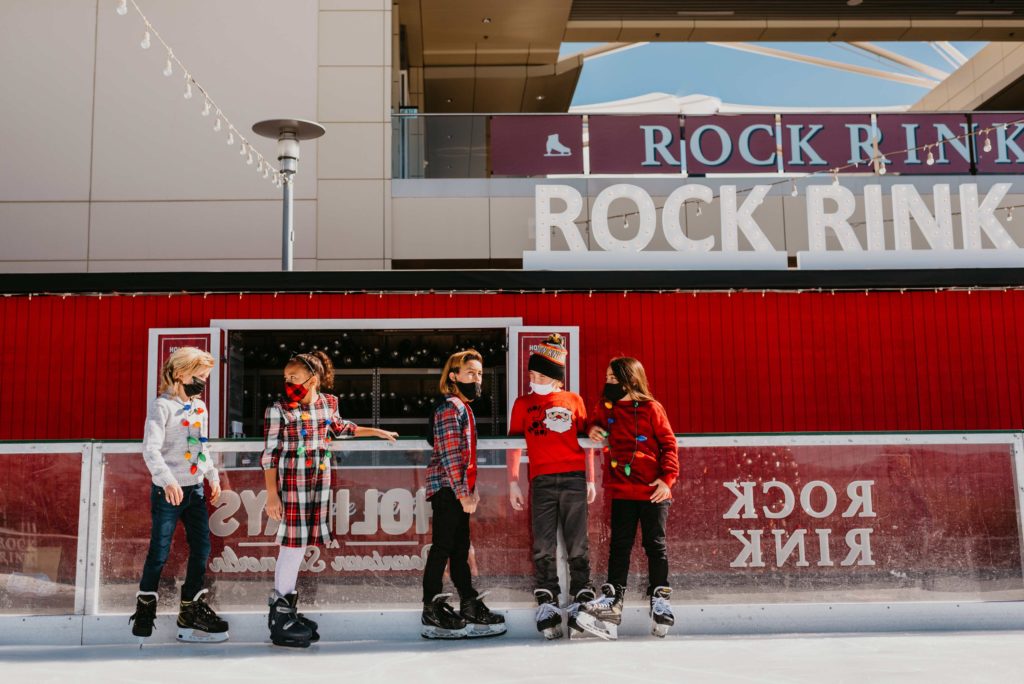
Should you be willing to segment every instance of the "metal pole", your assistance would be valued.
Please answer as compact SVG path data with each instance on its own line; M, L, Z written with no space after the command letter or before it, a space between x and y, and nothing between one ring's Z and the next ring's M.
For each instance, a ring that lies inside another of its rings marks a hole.
M293 182L297 160L289 158L282 158L283 190L282 242L282 271L293 271L294 218L293 213L293 199L294 189Z

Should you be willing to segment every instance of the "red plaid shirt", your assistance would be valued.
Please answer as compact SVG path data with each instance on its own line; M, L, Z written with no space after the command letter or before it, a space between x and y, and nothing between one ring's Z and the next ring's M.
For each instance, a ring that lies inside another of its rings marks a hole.
M357 425L339 416L337 396L321 394L308 406L300 405L290 409L288 403L278 401L267 408L265 416L265 447L261 459L262 469L276 469L282 455L296 455L300 447L304 447L304 451L327 451L332 437L353 436Z
M474 414L469 406L457 397L449 395L446 401L436 408L434 416L434 446L427 472L426 495L428 499L440 489L446 487L451 488L457 497L468 497L475 489L477 470L477 437Z

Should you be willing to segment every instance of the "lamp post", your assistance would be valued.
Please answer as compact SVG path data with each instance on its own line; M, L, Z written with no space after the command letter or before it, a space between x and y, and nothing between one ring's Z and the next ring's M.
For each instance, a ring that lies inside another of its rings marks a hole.
M277 152L283 183L282 250L282 271L293 271L293 246L294 242L293 217L293 183L298 164L300 141L316 139L324 135L326 131L321 125L315 122L297 119L274 119L258 122L252 126L253 132L261 136L277 140Z

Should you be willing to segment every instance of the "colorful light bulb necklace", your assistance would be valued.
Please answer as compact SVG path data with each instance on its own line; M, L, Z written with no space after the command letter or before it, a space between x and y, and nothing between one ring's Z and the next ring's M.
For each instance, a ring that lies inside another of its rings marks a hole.
M638 452L639 442L645 442L648 437L639 434L638 419L638 411L639 401L635 400L632 403L633 407L634 425L634 435L635 439L634 448L630 461L623 465L623 472L627 478L631 475L632 464L635 459ZM610 461L610 465L613 470L618 467L618 459L612 457ZM614 409L614 403L606 400L605 407L609 409ZM610 427L615 421L614 417L609 416L608 421ZM608 446L604 447L604 452L610 452L610 447Z
M310 469L313 465L313 459L307 456L307 450L304 442L309 433L305 423L311 419L311 415L308 410L309 407L303 407L299 417L304 422L299 431L300 442L296 450L297 455L301 458L305 457L305 467ZM333 420L324 418L323 425L325 432L324 440L326 447L318 457L319 462L318 467L320 471L326 471L330 455L329 448L331 437L329 433L333 426ZM288 407L294 410L300 408L299 402L291 402ZM311 405L316 403L322 395L318 393L317 399L310 403ZM310 427L316 427L311 424Z
M189 472L195 476L201 467L205 473L207 467L208 457L205 451L205 445L208 441L207 437L202 436L202 419L198 417L204 412L203 408L196 406L194 397L181 405L184 416L181 423L186 429L187 448L183 458L190 464Z

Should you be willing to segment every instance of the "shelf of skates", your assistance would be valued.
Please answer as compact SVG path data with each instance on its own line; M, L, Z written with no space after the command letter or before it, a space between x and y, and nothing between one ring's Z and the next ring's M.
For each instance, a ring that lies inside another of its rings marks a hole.
M628 583L621 591L606 586L609 506L601 491L604 456L594 443L580 439L596 460L598 497L590 508L588 529L593 596L535 596L528 512L511 509L506 456L525 447L523 440L483 436L478 444L480 505L471 520L473 585L488 592L486 607L505 618L509 638L579 637L630 638L753 631L846 631L866 629L1004 628L1024 621L1021 488L1024 460L1021 432L978 433L801 434L678 436L681 472L667 526L671 587L648 587L643 545L635 543ZM148 477L137 442L0 442L0 640L9 643L125 643L131 640L126 620L134 607L138 564L149 543ZM431 449L423 440L403 438L392 444L375 440L337 440L332 453L331 545L307 549L298 589L306 615L317 622L323 640L419 638L423 566L430 538L430 507L424 497L425 467ZM230 621L232 641L266 641L266 599L273 586L277 524L266 516L259 440L211 440L207 454L219 465L224 492L210 512L212 551L207 568L208 602ZM174 544L159 591L153 641L174 640L177 587L184 575L187 544ZM527 454L520 483L526 489Z

